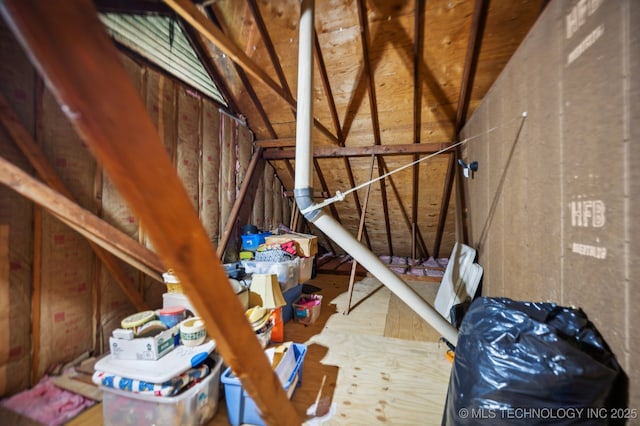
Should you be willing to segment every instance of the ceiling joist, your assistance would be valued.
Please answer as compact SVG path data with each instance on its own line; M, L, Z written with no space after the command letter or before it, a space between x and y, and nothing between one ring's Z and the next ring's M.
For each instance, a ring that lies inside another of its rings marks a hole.
M244 310L227 280L226 274L185 189L165 149L157 130L120 59L116 48L104 29L91 1L66 1L52 7L46 2L34 0L5 0L0 5L0 11L60 104L64 105L71 123L101 164L124 199L140 219L164 264L172 267L183 284L185 293L202 317L222 356L238 377L268 424L299 425L302 421L283 389L246 318Z
M368 157L370 155L385 156L411 155L416 154L421 155L436 154L452 145L448 143L424 143L420 144L377 145L369 146L338 147L328 146L315 146L312 153L314 158ZM295 159L295 150L291 149L275 150L277 149L269 149L264 151L263 158L267 160ZM264 146L259 140L256 144L256 146L264 148Z

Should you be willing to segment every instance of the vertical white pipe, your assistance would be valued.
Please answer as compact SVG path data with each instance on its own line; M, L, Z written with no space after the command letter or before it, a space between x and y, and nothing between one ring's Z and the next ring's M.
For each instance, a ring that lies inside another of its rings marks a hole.
M314 0L301 0L301 13L299 25L299 43L297 101L296 142L295 173L295 188L308 188L313 185L312 174L313 167L312 160L312 145L313 109L313 59L314 11Z
M299 33L298 84L296 142L295 187L296 201L302 210L313 203L312 178L312 143L311 134L313 123L312 98L313 74L313 41L314 27L313 10L314 0L301 0L301 13ZM332 217L317 209L304 216L311 221L324 233L332 239L370 272L452 344L457 344L458 336L457 330L417 293L389 269L378 257L365 247L338 222Z

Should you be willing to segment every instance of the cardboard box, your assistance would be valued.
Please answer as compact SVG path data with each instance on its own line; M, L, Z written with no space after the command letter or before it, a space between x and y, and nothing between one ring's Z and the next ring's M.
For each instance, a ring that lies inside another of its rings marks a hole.
M179 344L179 325L177 325L153 337L139 338L135 338L131 340L121 339L110 337L109 342L111 355L114 359L127 360L157 360L171 351Z
M305 257L312 257L318 252L317 237L312 235L297 233L287 233L289 234L272 235L265 238L265 243L282 243L293 240L298 252L298 256Z

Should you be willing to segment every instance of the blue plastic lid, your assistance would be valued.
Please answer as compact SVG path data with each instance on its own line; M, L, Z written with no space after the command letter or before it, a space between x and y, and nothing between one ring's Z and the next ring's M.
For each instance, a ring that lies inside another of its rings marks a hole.
M196 367L206 360L206 359L209 355L208 352L201 352L197 354L196 354L190 359L191 367L194 368Z

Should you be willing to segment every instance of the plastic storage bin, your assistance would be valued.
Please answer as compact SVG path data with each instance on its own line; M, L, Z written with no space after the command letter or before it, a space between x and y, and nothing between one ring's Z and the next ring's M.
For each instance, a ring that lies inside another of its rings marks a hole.
M299 272L298 283L302 284L311 279L313 275L313 268L314 264L315 256L310 256L312 257L299 258Z
M286 305L282 307L282 318L284 324L293 318L293 305L298 299L302 293L302 285L296 285L296 286L282 293L286 301Z
M294 318L296 322L308 325L314 323L319 317L321 310L322 296L315 294L302 296L293 304Z
M299 258L295 258L294 260L279 262L270 262L249 260L251 261L244 260L241 262L247 274L274 274L278 276L278 281L283 292L284 292L297 285L299 280L298 278L299 270Z
M248 424L261 426L265 424L261 418L255 404L251 398L243 389L240 380L233 375L229 367L222 373L221 380L224 385L226 403L229 425L236 426L243 424ZM303 371L304 359L307 349L305 345L293 343L292 348L296 359L295 366L289 378L283 387L289 398L293 395L295 388L301 384Z
M266 233L243 235L241 236L242 242L242 249L249 251L256 251L261 244L265 243L265 238L271 235L271 232L264 232Z
M193 426L201 425L208 421L216 414L218 407L222 358L217 358L215 366L207 377L184 392L172 397L149 396L100 386L103 391L103 417L105 426L119 426L144 424L162 426L184 425Z

